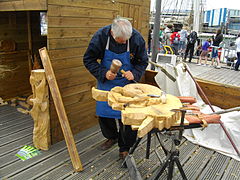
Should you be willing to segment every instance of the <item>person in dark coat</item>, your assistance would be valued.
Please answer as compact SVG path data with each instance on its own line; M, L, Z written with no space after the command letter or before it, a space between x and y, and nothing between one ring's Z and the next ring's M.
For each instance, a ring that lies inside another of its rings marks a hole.
M213 42L211 48L212 46L212 64L211 64L213 67L215 59L217 64L216 67L217 68L221 68L220 65L220 61L218 55L218 49L220 44L223 40L223 34L221 33L221 29L218 29L215 38L213 35L212 40Z
M148 54L150 54L152 45L152 29L149 29L148 36Z
M189 62L191 62L193 55L194 51L194 47L197 40L198 39L197 32L193 31L187 36L187 45L184 58L184 60L185 62L189 52L190 50Z
M239 70L240 62L240 34L239 32L238 37L236 40L236 45L237 57L237 61L235 65L235 70L238 71Z
M132 82L132 80L139 81L141 77L144 73L147 66L148 57L147 54L144 40L140 33L132 27L131 23L126 19L120 17L115 19L114 18L112 25L105 26L97 31L92 38L83 58L84 65L97 80L97 89L110 91L114 86L124 86ZM100 127L103 135L107 140L99 147L103 150L109 149L114 144L118 141L119 151L120 158L125 158L130 148L134 143L136 139L136 131L132 131L131 126L123 126L121 119L121 111L115 111L109 106L107 102L101 102L97 101L96 106L96 114L99 118ZM123 63L121 68L127 72L122 75L121 73L114 74L109 70L113 59L118 59ZM115 119L118 119L119 125L119 132L118 130ZM100 63L96 60L101 59Z

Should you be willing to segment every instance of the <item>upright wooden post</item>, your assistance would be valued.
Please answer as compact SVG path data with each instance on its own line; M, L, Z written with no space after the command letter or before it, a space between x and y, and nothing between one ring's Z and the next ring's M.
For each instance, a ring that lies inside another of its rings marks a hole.
M44 69L40 69L36 70L32 70L31 73L30 79L30 83L32 87L33 95L31 99L29 100L33 103L33 107L30 112L30 113L34 121L33 139L33 143L36 148L43 150L47 150L49 149L50 141L50 126L49 105L49 99L48 88Z
M29 10L27 13L27 22L28 38L28 49L29 47L28 53L28 57L29 69L29 73L31 73L32 68L33 64L32 59L33 61L32 53L33 55L32 42L32 36L31 32L32 34L31 27L31 16Z
M68 119L63 103L56 79L50 60L46 47L39 49L39 53L41 57L42 63L44 67L47 79L50 89L50 90L54 103L58 116L61 126L64 136L68 149L73 166L75 170L75 171L79 171L83 170L82 166L73 136L69 123Z

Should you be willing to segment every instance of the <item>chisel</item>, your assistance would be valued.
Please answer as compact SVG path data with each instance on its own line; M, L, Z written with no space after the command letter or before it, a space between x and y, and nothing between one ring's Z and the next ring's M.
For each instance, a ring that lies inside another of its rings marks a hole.
M123 74L126 73L123 69L119 71ZM133 79L132 81L135 83L139 83L137 81Z

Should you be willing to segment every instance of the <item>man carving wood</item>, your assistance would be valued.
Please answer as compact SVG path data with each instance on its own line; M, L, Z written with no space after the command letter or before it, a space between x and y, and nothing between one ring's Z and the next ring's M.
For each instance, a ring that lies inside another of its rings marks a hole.
M110 91L114 86L124 86L132 82L132 80L139 81L147 66L148 59L144 40L140 33L134 29L129 21L123 18L115 18L112 24L102 28L95 33L83 58L84 64L91 74L96 78L98 83L97 89ZM120 158L124 158L127 154L130 148L134 144L136 137L136 132L132 131L131 126L126 126L123 132L123 125L121 121L121 112L114 110L105 102L98 101L96 107L96 113L99 118L99 122L103 135L108 140L99 147L103 150L105 150L109 148L118 141L120 156ZM126 72L122 75L121 73L114 73L109 70L113 59L117 59L121 61L122 65L121 69L122 69ZM120 130L118 131L115 120L118 119ZM102 61L100 63L96 62L98 58Z

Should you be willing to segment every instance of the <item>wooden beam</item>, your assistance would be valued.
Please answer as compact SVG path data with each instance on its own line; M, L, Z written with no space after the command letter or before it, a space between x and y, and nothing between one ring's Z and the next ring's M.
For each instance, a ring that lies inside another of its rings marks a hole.
M28 38L28 59L29 67L29 71L31 74L32 66L32 58L33 60L32 53L32 40L31 25L31 18L29 10L27 13L27 22Z
M56 79L50 60L46 47L39 49L39 53L44 67L47 79L50 89L54 103L59 119L64 136L68 149L73 166L76 172L77 171L81 171L83 170L82 166L73 136L68 119L64 106L60 92L58 86Z

